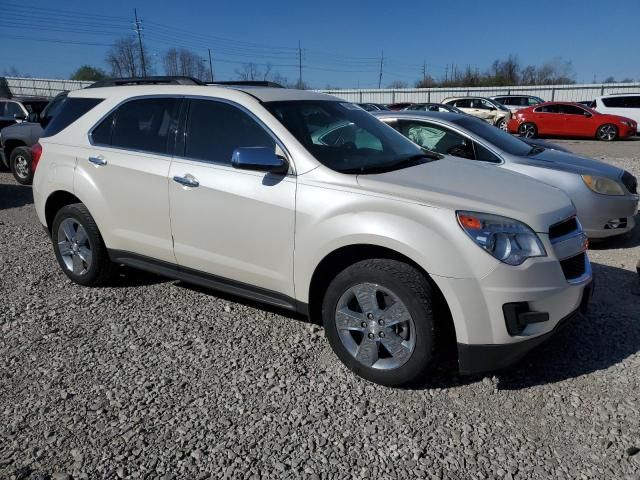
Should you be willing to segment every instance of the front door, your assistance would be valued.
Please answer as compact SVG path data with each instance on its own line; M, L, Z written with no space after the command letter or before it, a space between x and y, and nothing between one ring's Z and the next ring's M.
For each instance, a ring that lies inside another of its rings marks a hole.
M169 191L171 218L175 254L178 264L188 270L194 270L243 284L294 297L293 282L293 261L296 179L294 175L276 174L235 169L231 165L232 152L239 147L261 147L276 148L276 140L263 124L239 106L222 101L203 99L192 99L189 103L184 135L184 145L178 147L169 172Z

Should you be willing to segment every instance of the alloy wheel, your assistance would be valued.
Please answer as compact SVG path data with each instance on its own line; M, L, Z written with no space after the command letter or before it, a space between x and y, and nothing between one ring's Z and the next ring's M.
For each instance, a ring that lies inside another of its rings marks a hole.
M15 158L15 171L16 175L22 179L28 178L29 174L29 163L27 159L22 155L17 155Z
M528 138L532 138L535 136L536 130L534 125L530 124L522 124L520 128L520 135L523 137Z
M369 283L361 283L349 288L339 299L336 309L336 327L341 341L346 350L362 365L372 369L389 370L398 368L407 362L415 349L416 337L414 321L406 306L394 292L380 285Z
M504 131L507 131L507 122L505 119L501 119L498 124L498 128Z
M84 227L73 218L65 218L60 224L57 234L57 247L61 257L67 269L71 272L77 275L84 275L91 268L92 260L92 254L91 247L88 236Z
M617 129L612 125L603 125L599 130L599 138L602 140L611 141L616 138L617 134Z

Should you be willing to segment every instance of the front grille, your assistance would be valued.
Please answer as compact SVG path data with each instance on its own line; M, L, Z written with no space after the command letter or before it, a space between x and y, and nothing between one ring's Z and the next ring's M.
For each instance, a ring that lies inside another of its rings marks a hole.
M579 229L576 217L573 217L556 224L549 227L549 237L552 242L555 239L563 236L573 232Z
M630 193L635 194L637 194L637 179L630 173L626 171L625 170L621 178L622 182Z
M585 274L585 268L586 264L585 259L586 254L583 252L575 256L561 261L560 260L561 267L565 276L566 280L574 280Z

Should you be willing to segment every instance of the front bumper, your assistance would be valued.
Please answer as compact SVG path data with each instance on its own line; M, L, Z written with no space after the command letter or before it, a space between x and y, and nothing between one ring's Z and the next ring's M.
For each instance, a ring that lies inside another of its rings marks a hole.
M500 370L508 367L518 362L530 351L545 342L582 313L585 313L593 290L593 281L584 290L579 307L560 320L552 330L545 334L516 343L497 345L492 344L478 345L473 345L458 343L458 352L459 372L463 375L473 375Z
M608 238L626 233L632 230L635 226L635 216L638 212L638 195L610 196L599 195L588 191L587 194L575 197L574 202L578 211L578 215L583 228L589 238L596 239ZM610 222L615 219L619 220L619 226L613 229Z

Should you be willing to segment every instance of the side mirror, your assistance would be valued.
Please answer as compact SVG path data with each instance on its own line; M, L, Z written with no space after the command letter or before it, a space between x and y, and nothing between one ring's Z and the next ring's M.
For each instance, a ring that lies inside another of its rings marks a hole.
M31 112L27 117L27 121L32 123L36 123L39 122L40 118L39 114L35 112Z
M23 114L14 114L14 119L17 121L23 121L28 117Z
M260 171L266 172L286 174L288 170L288 165L285 159L275 154L274 150L266 147L241 147L234 150L232 157L231 163L233 167L238 169Z
M590 112L586 112L585 110L584 115L587 119L588 118L592 117L592 114Z

